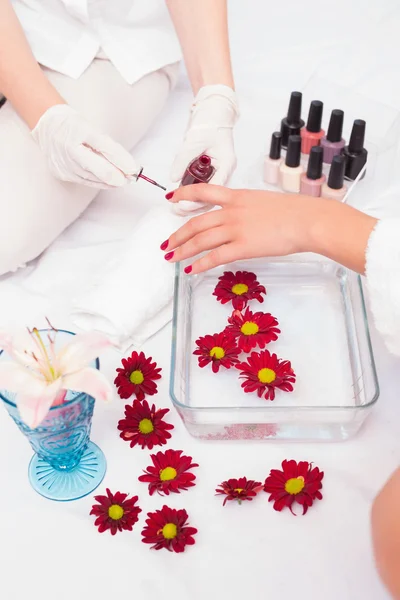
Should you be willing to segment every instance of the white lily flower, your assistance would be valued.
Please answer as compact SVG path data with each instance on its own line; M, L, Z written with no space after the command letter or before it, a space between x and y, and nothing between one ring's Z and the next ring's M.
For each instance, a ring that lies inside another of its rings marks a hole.
M65 344L58 352L55 348L55 339L58 331L54 329L40 333L36 328L32 330L27 330L14 333L0 331L0 347L12 360L0 362L0 388L16 393L16 403L22 420L31 428L36 428L44 419L52 406L59 405L64 401L67 390L86 393L94 398L109 401L112 396L112 387L104 375L98 370L88 365L97 358L100 352L111 345L110 340L98 333L84 333L71 336L71 341ZM43 336L47 336L46 342L43 341Z

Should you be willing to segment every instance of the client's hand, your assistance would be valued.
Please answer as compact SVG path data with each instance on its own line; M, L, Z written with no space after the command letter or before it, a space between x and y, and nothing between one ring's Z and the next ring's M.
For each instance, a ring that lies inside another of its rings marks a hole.
M72 108L64 103L50 107L42 116L32 132L32 136L46 157L51 172L58 178L65 181L78 183L97 188L109 188L122 186L138 176L140 169L128 151L108 136L98 131Z
M201 253L209 251L186 269L187 273L198 273L235 260L267 256L284 256L292 253L309 251L318 253L333 259L359 272L363 272L365 267L365 251L369 236L376 223L375 219L337 201L294 194L248 190L237 190L206 184L198 184L178 188L169 201L176 203L185 200L206 203L212 207L220 205L221 209L192 218L160 246L167 252L165 259L175 262L190 258Z

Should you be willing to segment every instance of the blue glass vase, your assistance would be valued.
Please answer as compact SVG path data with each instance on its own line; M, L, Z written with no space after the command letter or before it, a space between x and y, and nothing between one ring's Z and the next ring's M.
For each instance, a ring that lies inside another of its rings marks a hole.
M97 488L103 479L106 471L106 460L104 454L97 445L90 441L90 433L95 399L87 394L68 391L63 403L52 407L47 416L36 429L31 429L21 419L15 401L15 394L1 390L0 396L8 412L20 430L27 438L35 453L29 464L29 479L32 486L40 495L53 500L66 501L78 499L87 495ZM57 334L57 346L62 336L64 342L73 333L60 330ZM97 359L92 365L99 369L99 363ZM0 360L5 359L4 353L0 353Z

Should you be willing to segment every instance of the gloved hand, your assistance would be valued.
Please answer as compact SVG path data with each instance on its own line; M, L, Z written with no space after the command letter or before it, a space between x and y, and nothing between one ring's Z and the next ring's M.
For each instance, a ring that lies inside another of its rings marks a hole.
M195 158L202 154L207 154L212 160L212 164L215 169L215 173L209 183L223 185L228 181L236 166L236 159L233 140L233 128L239 115L235 92L230 87L223 85L211 85L200 88L192 106L190 119L182 146L173 164L171 172L171 179L175 182L180 182L188 165ZM198 203L182 201L173 208L177 214L187 214L202 208Z
M33 130L32 136L46 157L50 170L55 176L63 181L74 182L97 188L104 189L122 186L138 176L140 168L127 150L108 136L100 132L67 104L53 106L44 113Z

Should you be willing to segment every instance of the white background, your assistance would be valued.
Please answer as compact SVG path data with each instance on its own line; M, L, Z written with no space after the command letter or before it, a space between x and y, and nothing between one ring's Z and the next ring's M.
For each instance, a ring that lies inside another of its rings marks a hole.
M107 477L97 493L103 493L105 487L139 495L143 514L134 531L111 537L108 532L99 535L89 514L93 497L66 504L50 502L35 494L27 481L27 467L32 451L4 410L0 412L0 596L6 600L37 599L79 600L128 597L149 600L251 599L304 600L384 600L388 597L376 575L371 551L369 513L373 497L398 464L399 448L399 361L388 355L379 336L372 331L382 395L370 420L355 440L341 444L310 444L199 442L189 436L173 410L168 418L176 427L170 447L184 450L199 463L197 487L166 500L170 506L187 508L191 524L199 529L195 545L182 555L151 551L139 539L146 512L163 506L163 498L147 496L146 486L136 479L149 463L149 452L131 448L117 436L116 424L123 415L124 402L117 398L109 408L97 404L92 436L106 454L108 465ZM262 155L273 126L285 113L289 91L303 87L310 76L322 63L330 60L332 76L359 91L400 109L399 41L400 11L397 0L374 2L339 0L332 4L313 0L274 2L262 0L230 0L232 52L242 115L237 131L238 170L233 183L238 186L247 184L251 165ZM242 476L262 480L286 458L314 461L325 472L323 501L316 503L304 518L273 511L264 494L251 504L222 506L221 499L214 497L214 489L223 479ZM58 248L76 247L85 240L106 241L123 237L149 206L163 202L163 195L143 184L110 194L102 193L83 218L63 235ZM185 125L190 92L183 77L161 118L136 153L150 175L164 181ZM24 274L0 279L0 325L13 321L42 325L44 313L60 327L69 328L66 303L55 303L50 296L31 295L22 289ZM152 355L164 370L156 400L159 406L170 406L168 383L171 332L169 326L145 345L145 352ZM352 200L379 215L399 210L395 194L380 199L370 196L366 185ZM111 379L121 357L111 352L101 363ZM146 282L136 281L137 294ZM382 190L390 183L381 180Z

